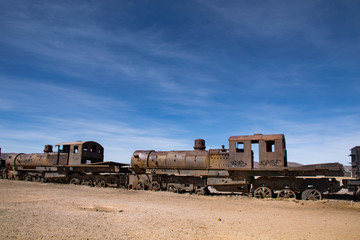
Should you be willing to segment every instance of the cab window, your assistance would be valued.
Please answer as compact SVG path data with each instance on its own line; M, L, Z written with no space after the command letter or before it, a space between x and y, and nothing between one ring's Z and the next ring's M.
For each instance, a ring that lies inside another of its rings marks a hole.
M79 147L78 146L74 146L73 151L73 153L77 154L79 149Z

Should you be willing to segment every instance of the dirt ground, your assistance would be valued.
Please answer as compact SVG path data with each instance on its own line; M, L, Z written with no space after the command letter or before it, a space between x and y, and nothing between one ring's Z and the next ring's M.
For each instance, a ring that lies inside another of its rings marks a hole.
M94 188L86 186L4 180L0 180L0 239L359 239L360 203L341 200L326 200L315 202L291 200L262 200L254 199L244 196L215 195L209 196L202 196L164 192L139 191L109 188Z

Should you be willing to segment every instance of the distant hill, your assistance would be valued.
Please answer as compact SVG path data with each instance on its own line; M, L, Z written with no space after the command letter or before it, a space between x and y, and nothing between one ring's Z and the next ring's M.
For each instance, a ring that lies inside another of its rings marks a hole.
M295 162L288 162L288 167L298 167L303 165Z

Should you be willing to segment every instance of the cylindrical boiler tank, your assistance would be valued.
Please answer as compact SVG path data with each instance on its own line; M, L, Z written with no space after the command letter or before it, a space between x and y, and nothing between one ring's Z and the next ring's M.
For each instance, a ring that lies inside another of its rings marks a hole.
M9 166L47 166L56 165L57 163L57 153L50 152L52 153L42 153L26 154L20 153L22 154L13 154L8 156L6 160L6 165Z
M134 152L132 156L131 163L132 170L136 173L145 173L147 169L175 169L188 170L209 169L209 153L204 150L182 151L148 151L140 150Z

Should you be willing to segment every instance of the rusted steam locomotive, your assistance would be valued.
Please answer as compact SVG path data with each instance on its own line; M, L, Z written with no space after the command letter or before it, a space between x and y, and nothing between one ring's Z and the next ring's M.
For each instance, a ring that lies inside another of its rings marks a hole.
M275 191L279 197L295 197L300 194L303 199L321 199L324 192L333 193L338 192L342 187L335 177L345 175L344 167L338 163L311 165L296 167L288 167L285 139L284 134L270 135L255 134L251 136L234 136L229 138L229 149L224 148L205 150L205 141L201 139L195 140L194 151L165 151L161 152L151 151L134 151L131 162L131 168L139 180L130 182L135 189L166 189L173 192L188 191L204 194L211 188L219 191L232 192L253 193L255 197L264 198L269 198L274 196ZM258 148L259 156L259 167L254 167L254 148Z
M126 184L125 177L118 173L131 173L128 169L128 165L114 162L104 162L104 149L99 143L91 141L79 142L61 143L57 144L58 152L53 152L52 145L45 145L44 153L25 154L23 153L9 155L6 159L6 167L3 171L3 178L37 181L44 181L67 182L75 184L93 185L101 187L107 186L117 186L121 184Z
M344 167L338 163L307 165L296 167L289 167L287 163L287 154L284 134L268 135L256 134L249 136L234 136L229 138L229 148L214 149L206 150L204 139L195 140L194 150L186 151L168 151L138 150L133 153L131 160L131 165L113 162L103 162L103 149L101 145L95 142L78 142L57 144L58 152L52 152L51 146L46 146L43 154L20 154L9 156L6 160L5 174L8 178L41 181L59 181L77 184L95 185L101 187L108 186L125 187L140 190L165 190L173 192L191 192L199 194L206 194L213 191L251 193L258 198L268 198L277 196L284 198L321 199L324 193L335 193L344 188L353 192L360 200L360 178L359 174L360 158L360 147L352 148L352 178L343 179L342 186L336 177L345 177ZM258 159L254 159L254 149L258 149Z

